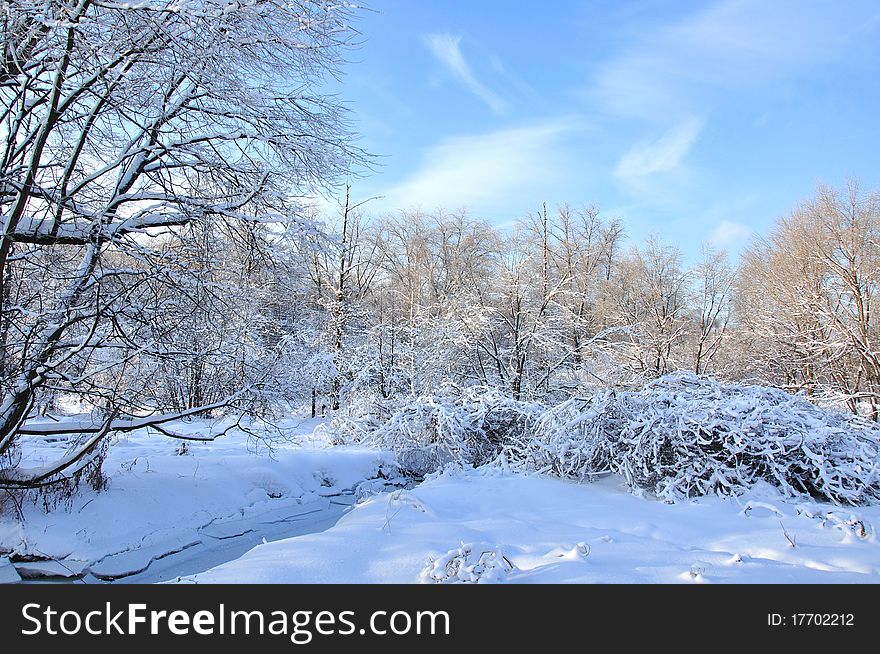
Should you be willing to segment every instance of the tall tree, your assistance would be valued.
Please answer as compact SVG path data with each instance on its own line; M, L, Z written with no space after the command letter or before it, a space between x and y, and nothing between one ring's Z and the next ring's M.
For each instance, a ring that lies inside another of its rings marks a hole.
M225 222L289 221L297 212L297 199L338 178L360 154L348 144L348 131L337 99L320 94L322 79L338 72L341 52L352 36L350 7L327 0L302 0L281 4L265 0L243 3L231 0L154 0L138 4L113 0L43 0L39 2L2 1L0 92L0 337L3 347L0 411L0 457L9 462L20 435L49 433L56 428L32 424L33 410L48 391L101 399L104 417L75 427L83 437L63 459L34 471L10 464L0 472L0 486L39 485L81 465L108 432L165 422L184 413L204 411L241 397L242 390L211 403L170 414L142 414L145 389L129 386L115 390L100 381L110 368L129 364L143 352L155 357L178 355L161 347L130 305L146 286L183 290L199 279L173 245L221 228ZM138 308L161 319L160 293Z
M696 329L694 339L693 370L698 374L707 373L720 350L730 319L730 308L733 297L735 274L724 252L717 252L709 248L704 248L701 259L693 271L692 275L694 286L693 293L696 312Z
M856 183L850 183L844 191L821 186L815 196L782 220L768 238L758 242L745 254L744 273L741 277L740 321L750 338L752 359L764 363L773 383L813 393L821 392L845 400L854 412L863 406L872 418L880 418L880 323L875 308L880 288L880 193L861 193Z
M684 340L687 325L686 316L689 275L682 265L682 254L676 247L661 244L655 237L650 237L642 249L633 249L619 265L612 292L616 303L615 320L628 330L627 347L624 351L632 370L639 375L660 376L680 367L679 350Z

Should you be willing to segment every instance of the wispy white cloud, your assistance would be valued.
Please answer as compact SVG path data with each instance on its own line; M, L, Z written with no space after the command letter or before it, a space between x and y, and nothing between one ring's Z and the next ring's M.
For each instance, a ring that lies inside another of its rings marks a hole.
M853 26L864 22L859 16L865 9L853 3L825 0L804 3L800 0L721 0L677 22L639 33L636 41L600 66L586 95L612 115L664 121L686 112L704 113L725 96L718 93L719 88L733 90L789 78L801 71L810 72L818 62L848 54Z
M547 187L570 175L565 152L566 138L578 131L577 121L566 118L533 125L483 134L450 138L432 147L426 152L423 165L409 177L384 193L386 204L392 207L459 208L464 207L480 210L487 207L515 204L521 210L530 202L534 202ZM526 192L531 197L522 198Z
M743 224L734 222L727 220L722 220L716 226L709 237L709 244L714 247L732 252L739 251L748 240L754 233L751 228Z
M703 128L703 120L695 118L689 118L653 141L635 146L626 152L620 159L615 170L616 176L628 180L642 177L656 173L670 172L678 168L698 137Z
M506 100L479 81L461 51L461 38L446 34L425 35L424 40L429 50L433 55L465 88L484 102L495 113L500 115L505 113L509 106ZM496 58L493 62L493 66L497 69L501 68L501 62Z

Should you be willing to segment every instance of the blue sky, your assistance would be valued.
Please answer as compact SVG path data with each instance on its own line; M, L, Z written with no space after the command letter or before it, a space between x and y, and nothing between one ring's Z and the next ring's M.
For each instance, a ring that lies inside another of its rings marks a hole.
M385 196L367 205L372 214L406 208L467 208L472 215L503 226L546 203L597 204L605 215L620 217L636 242L653 232L693 257L706 242L736 253L753 233L767 233L774 220L811 195L819 182L841 184L853 176L867 189L880 189L880 2L870 1L775 0L665 1L563 0L545 3L510 1L374 0L356 23L364 43L350 54L341 93L352 110L361 146L380 157L378 170L353 182L355 197Z

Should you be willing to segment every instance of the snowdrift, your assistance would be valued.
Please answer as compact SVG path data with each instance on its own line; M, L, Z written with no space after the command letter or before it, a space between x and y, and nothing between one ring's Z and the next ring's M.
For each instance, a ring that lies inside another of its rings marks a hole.
M374 495L358 504L328 530L258 546L239 559L180 580L185 583L424 583L428 584L495 583L631 583L695 584L706 583L878 583L880 579L880 550L874 525L880 520L880 506L842 509L814 501L786 500L766 485L739 499L712 497L670 505L633 496L617 475L581 485L550 476L507 474L486 465L478 469L451 469L433 476L412 490Z

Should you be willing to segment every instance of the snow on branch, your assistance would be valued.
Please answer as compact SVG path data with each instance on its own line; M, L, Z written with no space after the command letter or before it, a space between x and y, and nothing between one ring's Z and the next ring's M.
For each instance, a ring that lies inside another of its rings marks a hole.
M704 495L739 495L761 482L772 484L788 497L815 497L848 506L880 502L880 425L861 418L817 407L803 398L769 387L726 384L692 373L676 373L656 379L637 391L603 390L588 397L575 397L553 407L515 401L495 389L450 387L433 395L411 398L383 422L373 418L340 420L331 425L339 437L396 451L403 469L420 476L451 464L480 465L488 462L513 471L542 473L583 482L607 473L618 473L632 488L645 490L671 502Z
M603 472L619 472L631 487L643 489L670 501L705 495L739 495L761 481L771 483L787 496L811 496L842 504L862 504L880 501L880 428L873 422L817 407L801 397L768 387L722 384L708 377L685 373L664 376L633 392L603 391L589 398L573 399L543 413L532 438L509 442L501 457L514 468L548 473L581 481Z
M330 427L343 441L354 441L392 450L396 453L401 469L418 476L430 473L448 464L482 465L494 459L499 453L504 442L512 436L526 433L537 417L541 409L540 405L515 401L496 389L480 386L463 389L450 385L437 393L409 399L383 423L377 425L370 416L359 419L337 419Z

